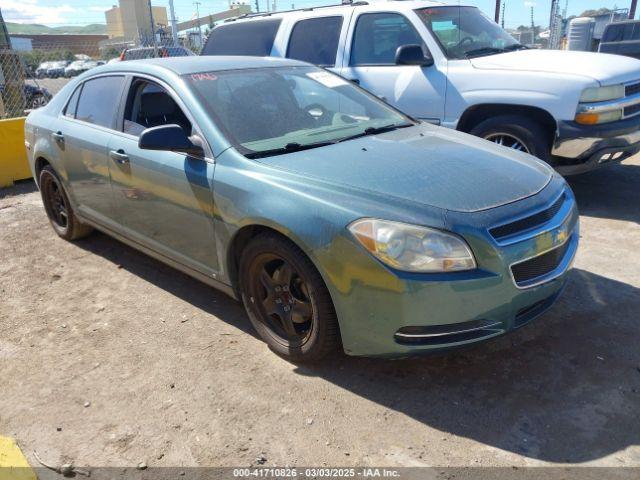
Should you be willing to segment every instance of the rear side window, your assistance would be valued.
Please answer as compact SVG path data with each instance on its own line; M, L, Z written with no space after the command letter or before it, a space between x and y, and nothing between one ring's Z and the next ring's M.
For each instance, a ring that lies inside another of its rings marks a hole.
M122 76L107 76L85 81L78 103L76 113L76 118L83 121L108 128L114 128L115 122L116 114L120 101L124 79Z
M603 37L602 41L606 43L613 42L629 41L638 39L637 36L640 32L640 30L637 26L637 24L631 23L624 23L622 24L612 24L607 27ZM635 36L634 33L634 28L635 30Z
M80 84L76 89L67 104L65 110L64 115L68 117L75 118L78 101L82 87Z
M321 66L334 66L336 62L338 44L343 20L343 16L334 16L302 20L296 23L291 32L287 54L287 58L304 61Z
M395 54L398 46L414 44L420 45L426 50L423 40L408 19L402 15L393 13L373 13L360 15L356 25L352 46L350 65L395 65Z
M270 56L274 40L281 22L280 18L271 20L251 21L239 23L234 23L223 25L212 30L201 54L204 55L228 55L251 56Z

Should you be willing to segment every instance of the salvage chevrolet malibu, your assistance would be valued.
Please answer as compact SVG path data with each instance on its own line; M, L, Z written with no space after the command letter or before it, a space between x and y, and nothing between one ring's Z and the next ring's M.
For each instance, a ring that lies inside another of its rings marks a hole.
M240 57L189 57L117 63L92 69L67 85L47 106L30 114L26 123L26 144L32 171L40 189L47 215L59 237L77 240L96 228L241 300L256 331L275 352L297 361L314 361L341 347L350 355L405 356L483 341L523 326L551 306L561 292L578 246L579 228L575 198L564 180L544 163L531 156L461 133L415 121L339 76L305 63L285 59Z

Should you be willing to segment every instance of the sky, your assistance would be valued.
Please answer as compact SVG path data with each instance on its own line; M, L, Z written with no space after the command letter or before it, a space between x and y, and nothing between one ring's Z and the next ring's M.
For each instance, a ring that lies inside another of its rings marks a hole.
M81 25L93 23L105 23L104 11L116 4L118 0L0 0L0 8L6 21L25 23L38 23L51 26L72 25ZM512 28L525 24L530 24L530 6L534 4L534 17L536 24L548 26L551 0L504 0L506 4L505 26ZM585 10L603 7L612 8L616 7L628 8L632 0L568 0L568 15L577 15ZM290 9L293 1L296 8L340 3L340 0L277 0L278 10ZM195 13L194 0L174 0L176 15L179 21L189 20ZM228 0L200 0L200 14L219 12L228 8ZM495 6L495 0L462 0L463 4L475 5L493 17ZM168 11L168 0L151 0L154 6L166 6ZM267 0L259 0L261 9L265 9ZM560 0L562 9L566 0ZM255 0L250 0L253 5Z

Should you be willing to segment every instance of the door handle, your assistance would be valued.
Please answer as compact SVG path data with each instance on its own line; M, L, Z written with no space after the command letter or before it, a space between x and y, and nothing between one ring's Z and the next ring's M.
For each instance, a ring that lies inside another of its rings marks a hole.
M349 81L357 85L360 85L360 80L356 78L352 78L354 79L349 79Z
M51 134L51 136L58 142L64 142L64 136L61 131L58 131Z
M109 153L110 158L117 162L117 163L122 165L131 163L130 162L129 157L122 149L120 149L116 151L112 149Z

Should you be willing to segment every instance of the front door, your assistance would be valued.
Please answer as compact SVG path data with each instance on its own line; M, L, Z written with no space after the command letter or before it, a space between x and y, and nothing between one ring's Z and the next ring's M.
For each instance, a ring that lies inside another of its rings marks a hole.
M214 164L210 159L193 157L177 152L143 150L138 147L138 138L144 129L167 124L179 124L190 134L195 132L195 128L172 94L156 83L143 79L133 79L129 91L120 132L114 134L109 145L110 166L114 204L119 221L127 236L136 240L151 249L180 263L213 277L218 270L213 219L213 184Z
M415 44L421 45L425 53L429 51L418 31L408 18L401 14L388 12L354 14L355 26L348 37L344 63L341 74L344 78L353 81L407 114L432 123L439 124L444 116L446 85L446 60L437 56L435 65L426 67L407 65L395 65L395 54L398 46Z

